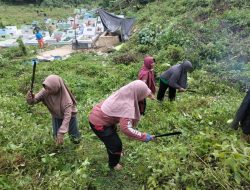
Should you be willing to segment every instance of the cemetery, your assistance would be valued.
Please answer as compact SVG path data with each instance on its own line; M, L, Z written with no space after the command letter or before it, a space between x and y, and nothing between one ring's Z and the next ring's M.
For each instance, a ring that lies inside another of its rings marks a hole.
M65 20L62 19L56 20L49 18L45 18L43 23L38 23L37 21L33 21L30 25L23 25L19 28L16 26L7 26L4 28L0 28L0 47L4 48L9 47L17 46L19 44L15 41L20 37L25 45L38 45L34 30L37 26L42 34L44 42L47 46L54 45L58 46L63 45L70 45L73 43L77 43L77 47L73 45L73 47L82 49L89 48L93 48L98 38L101 37L102 39L100 43L100 47L108 43L103 42L109 40L113 43L119 43L118 37L111 35L107 37L108 32L104 33L104 26L99 15L95 14L96 10L92 10L88 11L85 9L75 9L73 17L69 17ZM44 28L40 28L40 25L46 26Z

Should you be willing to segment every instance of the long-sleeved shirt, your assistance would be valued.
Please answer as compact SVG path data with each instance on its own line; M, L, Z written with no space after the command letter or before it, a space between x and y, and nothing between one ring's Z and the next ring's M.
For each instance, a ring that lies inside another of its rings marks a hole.
M102 112L101 107L102 103L100 103L95 106L89 116L89 120L91 124L92 123L97 131L101 131L105 129L106 127L110 127L115 125L119 123L120 129L125 135L134 139L141 141L145 141L146 139L146 133L139 132L139 131L133 128L136 126L136 122L132 119L128 118L122 118L109 116Z
M187 72L193 70L192 63L187 60L186 59L183 63L175 65L170 68L161 74L160 79L167 84L173 88L179 89L182 88L187 88Z
M186 77L186 75L183 75L182 70L182 69L181 65L178 64L173 66L169 69L161 74L160 78L164 79L168 81L168 85L172 87L173 88L174 88L178 89L182 87L183 88L185 88L186 87L186 80L184 80L185 82L182 82L181 78Z
M44 102L43 103L48 109L53 117L56 118L63 119L63 121L58 131L58 133L63 133L63 134L68 132L69 128L69 124L71 119L71 117L75 117L77 112L75 105L71 106L70 105L64 109L64 112L59 114L60 113L56 113L55 110L53 110L46 100L47 97L49 96L45 89L43 89L38 93L37 93L33 99L27 99L27 103L32 105L40 102Z

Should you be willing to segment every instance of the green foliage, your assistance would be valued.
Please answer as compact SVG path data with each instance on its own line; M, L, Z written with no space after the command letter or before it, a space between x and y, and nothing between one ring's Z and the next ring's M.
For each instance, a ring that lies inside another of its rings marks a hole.
M113 57L113 62L117 64L124 64L126 65L137 62L138 58L139 57L135 54L133 54L129 53L131 54L123 53L125 54L121 54Z
M56 0L35 0L37 1L31 0L16 0L18 1L12 0L1 0L0 3L0 5L2 1L3 2L10 4L14 4L17 3L18 5L23 4L28 4L29 2L29 6L32 7L33 5L49 7L63 7L74 6L76 7L82 4L85 4L96 3L90 0Z
M163 47L167 47L165 46L172 45L187 46L191 43L195 42L194 34L187 32L192 29L190 28L193 26L191 26L193 21L190 19L186 19L188 20L183 20L181 23L177 24L170 24L170 26L165 29L161 36L159 36L158 43L158 47L162 48Z
M23 5L18 5L18 7L11 5L9 6L0 6L0 17L2 22L4 26L13 25L17 25L17 27L19 27L24 24L31 24L34 19L39 22L42 23L44 22L44 17L38 14L37 15L37 11L42 11L42 12L47 14L48 17L55 19L63 18L67 18L69 16L73 13L73 8L69 7L66 7L62 9L55 7L51 8L47 7L37 7L33 6L31 7Z
M0 68L4 66L4 62L5 63L7 59L5 58L0 54Z
M0 19L0 28L5 28L5 26L2 21L2 19Z
M198 7L194 16L196 19L196 20L203 21L207 20L210 16L211 17L213 9L212 11L211 7L204 7L206 8L202 7Z
M27 50L22 40L22 38L18 38L17 40L18 46L22 53L22 55L27 55Z
M158 33L159 35L159 27L153 24L151 24L141 29L138 34L138 40L140 44L149 45L153 45L155 44L155 40L157 36Z
M137 51L137 52L145 54L149 52L152 47L153 46L140 44L136 47L135 51Z
M78 5L82 2L78 1L72 1L56 0L43 0L41 4L41 6L48 7L66 7L70 5L73 6L71 5L76 6Z
M184 6L185 6L191 9L191 8L196 7L206 7L210 6L213 1L214 0L191 0L189 1L182 1Z
M179 61L183 60L184 56L184 50L180 47L173 45L169 45L166 51L167 59L171 61L173 63L175 63Z
M17 58L18 57L22 57L23 55L23 54L22 50L18 47L10 47L12 48L8 48L7 52L6 50L3 56L7 58L8 56L8 59Z
M167 62L166 61L172 65L175 64L180 61L184 59L184 54L185 56L184 50L182 48L175 45L170 45L165 48L167 49L161 49L156 57L158 62L161 63Z
M228 22L230 29L234 32L240 31L247 27L250 28L250 23L249 19L250 17L250 13L248 9L242 9L239 13L239 10L235 8L225 12L224 13L222 18L225 19L226 22Z
M17 41L18 45L17 47L13 47L7 48L1 51L0 63L3 62L7 61L7 62L11 60L12 59L23 59L24 56L33 56L34 53L36 53L36 47L28 47L24 45L20 37ZM2 65L5 66L7 65Z
M108 0L103 0L101 4L100 2L100 6L104 7L105 8L110 6L110 1Z
M124 189L237 189L241 190L250 188L249 169L249 145L240 139L241 130L231 131L228 121L233 118L236 110L245 94L238 92L239 88L234 86L229 79L228 75L240 78L244 81L249 80L248 64L249 44L248 21L244 14L249 15L244 7L249 5L248 1L224 0L203 1L193 0L188 5L186 1L167 0L151 3L135 13L142 28L149 24L144 22L152 22L154 34L153 39L138 45L138 35L134 35L124 46L121 50L108 57L82 53L73 55L69 59L50 63L42 62L37 65L35 87L34 92L38 91L44 78L50 74L58 74L63 78L78 101L78 118L82 141L80 145L75 146L71 144L67 135L63 147L56 147L51 136L51 129L50 116L45 106L40 104L33 106L28 106L25 101L25 94L29 90L32 70L31 59L33 49L27 48L27 55L23 56L23 51L18 47L1 50L0 63L0 97L1 101L0 118L0 189ZM106 163L107 157L105 148L89 128L88 115L93 106L107 97L120 87L137 78L139 70L142 64L142 57L146 54L151 54L158 60L154 70L159 74L183 58L188 59L196 65L203 66L202 70L196 70L188 75L189 88L197 92L177 93L177 100L173 102L165 101L161 103L148 99L146 115L142 117L137 129L151 134L158 134L173 131L182 131L182 135L178 137L166 137L147 143L129 140L120 132L125 153L121 161L125 168L120 172L110 172ZM26 8L20 6L20 13L13 14L16 18L2 17L2 13L12 9L0 7L0 14L5 24L15 22L8 19L16 19L16 23L33 18L36 13L19 15L23 12L28 12ZM240 31L232 30L232 26L240 27ZM234 10L232 6L242 7ZM152 30L145 30L145 35ZM54 14L60 10L55 8ZM62 14L68 11L59 11ZM238 10L239 16L235 14Z
M247 145L238 139L240 134L230 130L226 121L231 118L242 97L236 90L204 71L195 71L190 75L189 82L190 88L196 90L198 94L194 93L177 94L177 102L166 101L161 104L155 101L148 100L146 115L141 120L137 129L154 134L180 130L184 133L179 137L162 138L155 142L143 143L136 141L130 141L120 133L124 146L125 156L121 159L125 166L124 170L119 173L109 173L106 163L107 159L105 149L101 143L88 128L88 115L94 105L102 100L120 87L137 78L138 72L142 64L135 64L127 65L110 63L108 58L85 54L74 54L69 60L50 63L40 62L37 66L35 88L36 93L40 88L43 80L48 74L60 74L78 100L78 116L80 130L83 138L80 146L72 146L67 135L65 145L61 148L55 147L51 135L50 117L46 108L42 105L28 106L25 101L24 97L29 88L32 69L32 64L24 64L23 60L4 63L0 71L0 75L5 74L4 78L0 77L1 86L0 133L0 164L1 174L0 187L11 188L28 189L35 185L37 189L53 189L57 188L68 189L87 188L100 189L116 189L124 185L129 189L156 189L178 189L182 188L205 189L229 187L240 189L248 188L249 183L248 175L249 159ZM156 65L156 69L159 74L168 68L168 64Z
M150 54L155 56L160 63L168 63L172 64L179 59L171 60L171 56L167 55L169 45L181 48L181 57L189 60L197 67L201 67L205 65L215 65L219 62L229 63L230 65L236 63L234 59L240 62L248 63L250 61L248 44L250 36L249 29L249 10L246 8L250 6L249 1L223 0L204 0L200 1L196 0L188 1L174 1L170 0L159 3L153 3L136 13L138 20L138 25L142 28L138 33L138 40L131 39L128 51L131 52L135 51L144 54ZM138 47L138 42L141 44Z
M224 57L223 47L219 47L222 45L220 43L212 44L214 43L210 43L206 44L202 44L202 46L200 48L199 54L201 57L205 57L208 60L217 60Z

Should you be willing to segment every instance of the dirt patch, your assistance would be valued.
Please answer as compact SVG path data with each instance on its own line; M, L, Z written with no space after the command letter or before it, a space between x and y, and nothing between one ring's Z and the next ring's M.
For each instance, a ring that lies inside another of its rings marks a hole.
M82 49L78 49L76 50L72 49L72 45L67 45L53 49L54 50L42 51L36 57L40 60L47 60L49 61L54 60L53 57L58 57L64 58L70 56L70 54L78 52L94 52L100 54L100 55L108 53L115 51L114 48L114 46L118 44L119 42L118 36L113 37L112 35L112 37L105 39L107 38L99 38L96 42L96 46L95 44L93 48Z
M37 57L39 59L40 59L52 56L57 56L64 57L69 55L75 51L71 49L73 48L72 47L71 45L68 45L64 46L57 48L53 50L45 51L40 52Z

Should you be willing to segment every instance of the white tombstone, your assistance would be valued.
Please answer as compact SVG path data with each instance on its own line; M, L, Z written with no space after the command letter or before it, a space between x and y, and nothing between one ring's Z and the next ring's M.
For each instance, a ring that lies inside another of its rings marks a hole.
M95 29L97 28L93 27L84 27L83 30L83 35L90 36L94 36L95 34Z
M101 21L102 20L97 20L96 25L96 33L100 34L100 33L104 32L104 27Z
M84 25L87 27L95 27L96 25L97 19L95 18L87 18L89 19L84 19Z
M6 26L7 31L8 29L8 34L10 34L12 36L17 36L17 27L15 26Z
M69 37L73 38L75 35L75 30L67 30L66 36Z

